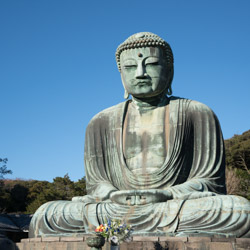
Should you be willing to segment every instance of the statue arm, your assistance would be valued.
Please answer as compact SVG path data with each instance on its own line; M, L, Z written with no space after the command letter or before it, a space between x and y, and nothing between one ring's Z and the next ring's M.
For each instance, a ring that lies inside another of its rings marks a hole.
M98 119L98 115L91 120L86 130L84 158L86 178L86 185L88 197L90 197L97 202L100 201L104 201L109 199L112 192L117 191L117 188L113 186L109 178L109 171L106 162L107 156L105 156L106 151L102 149L108 149L106 144L107 138L105 138L106 134L101 132L105 129L103 119Z
M204 179L192 179L184 183L176 185L167 189L170 193L171 192L173 199L192 199L205 197L214 195L218 192L214 192L209 189L208 184Z
M193 153L191 168L187 180L181 184L174 185L167 189L172 193L174 200L185 196L191 196L195 192L210 192L224 194L226 193L225 184L225 168L224 143L220 126L217 118L210 108L205 105L195 101L192 101L189 106L187 111L188 121L190 128L189 137L192 137L193 144L187 146L185 151L188 151ZM199 194L202 196L206 194Z

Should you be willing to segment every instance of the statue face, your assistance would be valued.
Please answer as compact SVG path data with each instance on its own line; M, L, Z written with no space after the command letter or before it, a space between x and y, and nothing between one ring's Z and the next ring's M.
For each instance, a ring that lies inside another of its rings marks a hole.
M153 97L159 95L167 88L169 76L169 68L167 68L161 48L155 47L147 47L143 48L137 48L123 51L120 56L121 70L121 75L124 87L126 88L127 92L133 96L140 98L148 98Z

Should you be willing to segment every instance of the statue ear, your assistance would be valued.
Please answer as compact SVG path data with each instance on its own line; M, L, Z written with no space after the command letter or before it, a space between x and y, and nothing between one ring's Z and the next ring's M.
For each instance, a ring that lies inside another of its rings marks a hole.
M129 95L126 89L124 87L125 92L124 90L124 99L128 99L129 97Z
M171 94L172 96L172 89L171 84L167 89L167 90L166 94L170 96Z
M129 94L126 89L123 78L122 72L120 72L121 74L121 78L124 89L124 99L128 99L129 98Z
M172 67L169 71L168 76L168 81L167 79L168 83L168 86L166 90L166 94L170 96L171 94L172 96L172 86L171 88L174 72Z

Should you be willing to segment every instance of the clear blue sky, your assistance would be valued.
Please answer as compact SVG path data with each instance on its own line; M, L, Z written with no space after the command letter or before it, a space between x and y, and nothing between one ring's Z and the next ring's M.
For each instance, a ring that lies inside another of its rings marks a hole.
M203 102L212 108L220 120L223 133L226 139L250 129L250 14L250 0L153 0L100 1L68 0L0 0L0 7L0 120L0 156L9 158L8 167L14 174L6 177L14 178L35 179L52 181L54 177L69 174L70 178L75 181L84 176L83 154L85 129L90 119L99 111L123 101L123 89L115 60L115 51L117 46L133 33L144 31L154 32L169 42L173 50L175 59L175 74L173 84L173 94Z

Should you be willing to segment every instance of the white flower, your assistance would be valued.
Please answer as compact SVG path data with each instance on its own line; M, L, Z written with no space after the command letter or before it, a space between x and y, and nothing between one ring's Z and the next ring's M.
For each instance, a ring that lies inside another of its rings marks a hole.
M118 242L118 237L116 236L112 236L110 239L110 241L114 243L115 244L119 243Z

